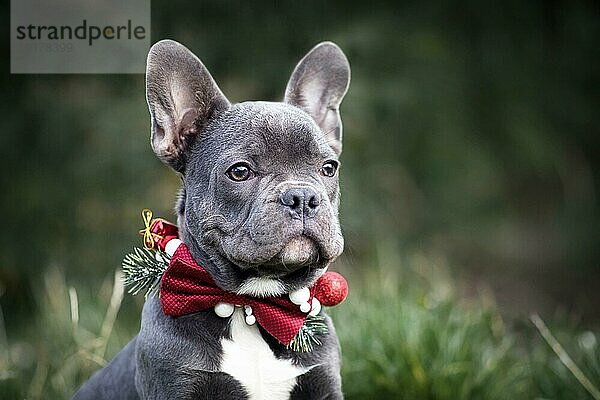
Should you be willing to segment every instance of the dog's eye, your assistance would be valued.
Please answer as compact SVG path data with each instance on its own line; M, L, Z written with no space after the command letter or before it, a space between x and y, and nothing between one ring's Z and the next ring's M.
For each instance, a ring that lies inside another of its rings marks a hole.
M235 164L228 169L226 173L229 178L234 181L239 182L254 178L255 174L248 164L241 162Z
M327 177L331 177L335 176L339 164L335 161L331 160L326 162L325 162L321 168L321 171L320 171L322 175Z

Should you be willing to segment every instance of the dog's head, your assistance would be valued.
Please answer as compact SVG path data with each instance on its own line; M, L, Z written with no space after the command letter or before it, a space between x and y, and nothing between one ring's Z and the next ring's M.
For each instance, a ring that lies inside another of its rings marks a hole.
M196 259L210 261L205 266L220 287L230 291L259 296L282 294L313 283L343 251L343 240L338 221L339 188L338 183L339 156L341 149L342 126L338 109L348 87L350 74L348 61L339 47L329 42L318 44L299 62L288 84L283 102L245 102L232 105L223 94L201 61L186 48L177 42L166 40L153 45L148 56L146 80L147 98L151 116L151 144L159 158L180 173L183 184L177 208L180 235Z

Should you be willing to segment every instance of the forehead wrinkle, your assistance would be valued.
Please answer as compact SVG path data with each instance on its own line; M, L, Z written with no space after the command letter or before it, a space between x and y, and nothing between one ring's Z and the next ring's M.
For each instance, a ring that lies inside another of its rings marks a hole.
M289 161L299 162L313 160L322 155L317 138L307 121L292 110L269 105L253 113L252 118L244 122L253 138L243 149L244 152L272 163L280 160L284 162Z
M237 153L241 157L253 158L259 161L272 163L276 162L313 163L317 160L334 156L333 152L327 144L325 138L310 116L298 108L282 103L258 102L237 103L211 127L209 136L217 135L218 148L211 147L223 156L221 149L226 148L230 150L227 155L232 157ZM209 137L201 137L199 141L203 141Z
M303 129L299 129L296 127L290 127L275 134L276 140L272 140L266 144L266 151L267 155L271 155L278 156L278 159L284 162L305 163L310 163L314 162L316 158L320 157L320 153L318 150L318 146L314 136L309 132Z

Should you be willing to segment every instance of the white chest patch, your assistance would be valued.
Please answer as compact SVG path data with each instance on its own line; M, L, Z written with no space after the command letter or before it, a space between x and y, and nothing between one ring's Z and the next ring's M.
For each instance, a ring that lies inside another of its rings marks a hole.
M264 340L256 324L250 326L245 322L243 309L237 307L230 320L231 339L221 339L223 357L221 363L221 371L231 375L243 385L252 400L277 400L289 398L290 393L296 384L297 377L307 372L311 368L303 368L293 365L291 360L277 359L268 345Z

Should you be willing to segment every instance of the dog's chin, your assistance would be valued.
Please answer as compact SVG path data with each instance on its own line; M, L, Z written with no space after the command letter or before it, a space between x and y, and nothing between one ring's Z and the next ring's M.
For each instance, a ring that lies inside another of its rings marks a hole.
M262 265L261 268L275 270L282 272L292 272L300 268L319 263L320 255L320 251L315 241L305 236L300 236L291 239L288 243L286 243L282 250Z

